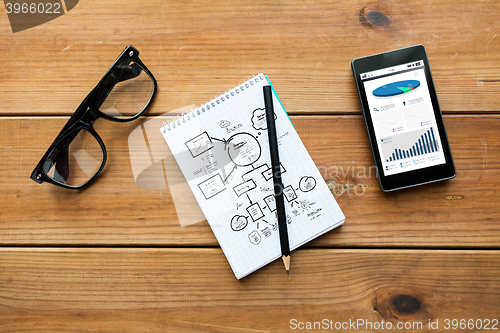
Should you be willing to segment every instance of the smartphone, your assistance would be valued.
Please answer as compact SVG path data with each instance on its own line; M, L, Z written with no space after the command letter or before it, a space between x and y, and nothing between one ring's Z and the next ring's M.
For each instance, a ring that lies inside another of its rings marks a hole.
M422 44L410 47L356 59L351 64L374 161L380 186L383 191L390 191L452 178L456 175L451 153L425 49Z

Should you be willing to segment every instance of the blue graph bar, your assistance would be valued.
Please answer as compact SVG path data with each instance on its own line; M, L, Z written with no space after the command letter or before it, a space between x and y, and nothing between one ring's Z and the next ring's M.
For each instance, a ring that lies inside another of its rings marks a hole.
M437 145L434 135L432 126L430 129L432 137L432 140L434 144L435 150L435 151L439 150L437 149Z
M425 140L427 148L427 151L430 152L428 153L433 152L433 148L432 150L428 139L427 133L424 133Z

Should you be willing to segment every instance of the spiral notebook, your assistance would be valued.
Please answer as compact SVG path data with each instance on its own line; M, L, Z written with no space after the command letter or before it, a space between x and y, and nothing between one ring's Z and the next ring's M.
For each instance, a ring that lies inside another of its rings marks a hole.
M166 124L160 129L179 166L216 237L235 275L239 279L280 257L281 253L273 185L263 94L263 86L271 83L266 76L259 74L206 104ZM304 146L273 89L273 100L278 141L290 246L292 250L330 230L343 224L345 218L336 201Z

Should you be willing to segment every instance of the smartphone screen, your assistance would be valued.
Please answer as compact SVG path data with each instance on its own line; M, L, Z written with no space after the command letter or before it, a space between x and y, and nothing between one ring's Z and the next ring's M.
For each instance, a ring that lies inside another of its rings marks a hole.
M447 163L443 149L427 82L423 59L359 74L364 87L371 117L378 149L381 156L382 168L381 172L386 176L394 175L410 171Z

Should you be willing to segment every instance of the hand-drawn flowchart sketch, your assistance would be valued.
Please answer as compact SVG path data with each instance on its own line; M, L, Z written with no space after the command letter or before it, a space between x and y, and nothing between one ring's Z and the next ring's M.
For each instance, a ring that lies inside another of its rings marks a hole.
M231 192L236 213L227 223L234 232L246 233L251 244L260 245L263 238L267 238L276 233L278 229L272 170L268 163L269 157L267 126L265 109L257 108L248 112L250 119L239 119L235 126L232 126L234 120L224 119L217 120L220 130L215 133L204 131L186 141L185 145L193 160L193 164L204 165L201 169L196 169L192 176L206 175L208 178L199 177L200 181L197 185L207 203L221 193ZM287 169L293 169L293 165L289 167L281 164L281 172L284 186L283 192L287 205L286 209L288 224L292 224L300 215L302 219L311 221L321 215L321 206L316 209L317 202L313 200L316 181L313 176L305 175L287 177ZM288 133L281 133L279 140L280 144L287 139ZM261 158L266 154L267 158Z

